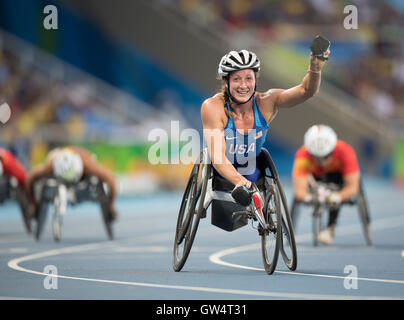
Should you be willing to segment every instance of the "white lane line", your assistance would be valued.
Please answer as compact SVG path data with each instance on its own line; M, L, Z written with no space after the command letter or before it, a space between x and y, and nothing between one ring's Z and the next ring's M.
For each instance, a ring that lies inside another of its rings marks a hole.
M119 281L99 279L47 274L21 267L19 264L26 261L62 254L73 253L101 248L109 244L113 245L116 243L109 241L104 242L82 245L51 250L26 256L8 261L8 266L15 270L43 276L53 276L66 279L105 283L123 285L158 288L184 290L204 292L221 293L240 295L244 295L259 296L277 298L302 299L389 299L397 299L394 297L355 296L339 295L323 295L299 293L272 292L234 289L216 288L174 285L138 282ZM235 252L239 252L240 247L219 251L222 253L230 254ZM318 275L308 274L301 274L306 276L339 277L337 276ZM233 265L246 269L263 270L261 269L238 265ZM249 250L253 246L259 246L259 244L243 246L244 250ZM351 227L344 229L357 232L360 226L353 228ZM397 225L394 220L386 225ZM382 279L372 279L372 280L386 282ZM295 272L281 272L283 273L298 274ZM298 239L303 240L301 235ZM302 235L305 236L312 236L310 235Z
M227 249L216 252L209 256L209 260L213 263L230 267L265 272L264 268L259 268L237 264L227 262L222 259L223 257L237 253L257 249L261 246L260 242ZM404 220L402 216L393 217L374 221L372 228L373 230L389 228L404 225ZM345 276L314 274L285 271L274 271L277 273L289 274L305 276L316 277L340 279L344 279L347 277ZM344 235L353 234L361 230L361 225L358 224L344 227L340 227L337 231L338 235ZM358 280L365 281L389 283L404 284L404 280L379 279L373 278L353 278ZM310 239L313 235L310 233L309 233L296 236L296 242Z
M24 272L45 276L51 276L59 278L76 280L123 285L158 288L184 290L203 292L233 294L238 295L259 296L277 298L302 299L373 299L388 299L385 297L368 297L339 295L326 295L290 293L280 292L272 292L234 289L216 288L192 286L170 285L138 282L120 281L88 278L49 274L28 269L19 266L19 263L26 261L67 253L71 253L101 248L106 243L94 243L96 244L82 245L78 246L52 250L34 254L15 259L9 261L8 266L13 269Z
M102 248L107 244L112 242L107 242L95 243L46 251L25 256L8 261L8 266L12 269L23 272L44 276L49 276L66 279L102 283L133 286L156 288L183 290L227 294L250 296L256 296L286 299L316 299L320 300L333 299L331 300L340 299L374 299L378 300L385 299L396 299L393 297L379 297L338 295L316 294L293 293L281 292L273 292L235 289L217 288L193 286L172 285L164 284L138 282L120 281L99 279L50 274L28 269L20 266L19 264L23 262L62 254L75 253Z

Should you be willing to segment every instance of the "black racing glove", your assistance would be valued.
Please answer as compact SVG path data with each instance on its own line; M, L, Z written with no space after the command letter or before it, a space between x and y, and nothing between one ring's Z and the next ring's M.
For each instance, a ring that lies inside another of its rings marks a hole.
M232 194L232 196L238 204L239 204L246 207L251 204L252 196L249 190L244 186L240 186L232 190L231 196Z
M310 46L311 51L313 55L322 60L328 60L328 54L326 54L330 46L330 42L329 40L318 35L313 40Z

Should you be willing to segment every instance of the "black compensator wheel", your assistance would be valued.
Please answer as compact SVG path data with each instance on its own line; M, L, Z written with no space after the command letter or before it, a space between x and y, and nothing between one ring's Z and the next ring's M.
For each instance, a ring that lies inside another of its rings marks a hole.
M279 251L282 239L282 219L279 194L277 188L273 184L269 184L267 187L266 197L264 207L264 215L268 228L264 230L259 224L259 232L261 236L261 245L264 268L267 274L272 274L275 270L279 255Z
M179 272L183 267L188 257L198 228L201 215L204 209L203 206L207 188L207 183L210 176L211 168L209 164L204 163L203 151L200 157L201 160L194 165L183 196L177 220L173 254L173 267L174 271Z
M363 190L363 186L361 185L360 184L359 196L358 194L357 200L357 204L360 218L363 229L363 230L367 245L371 246L372 244L372 240L370 228L370 215L369 211L365 194Z
M53 179L48 179L44 184L42 188L41 193L39 204L34 214L35 216L36 222L35 239L39 240L43 231L48 213L49 205L54 202L55 197L57 192L57 182Z
M318 237L321 229L322 221L322 212L323 210L321 206L320 205L316 205L315 207L314 205L312 216L312 226L313 244L314 246L318 246Z
M108 196L101 181L99 181L97 185L97 187L98 201L99 201L102 213L102 216L106 232L109 239L112 240L114 239L113 223L114 219L110 210Z
M20 208L24 226L27 233L30 234L32 230L31 219L29 208L29 202L25 194L21 189L22 188L18 188L16 194L16 200Z
M45 200L42 200L39 204L37 208L37 212L35 214L36 219L36 223L35 236L36 240L40 239L44 228L47 216L47 214L49 206L49 201Z
M299 201L294 198L291 205L290 213L293 226L295 232L297 229L297 222L299 217L300 205L300 201Z
M57 242L60 242L62 233L62 229L63 219L62 215L58 212L56 210L58 209L55 209L52 220L52 227L54 240Z

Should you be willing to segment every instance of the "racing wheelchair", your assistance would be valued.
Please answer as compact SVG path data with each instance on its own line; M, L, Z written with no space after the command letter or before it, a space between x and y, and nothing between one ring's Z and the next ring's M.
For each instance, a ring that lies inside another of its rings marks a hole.
M298 217L300 213L300 206L307 206L311 209L312 223L313 245L318 247L318 235L323 226L323 217L324 213L333 207L325 201L320 200L316 195L319 189L325 190L336 191L340 189L337 184L318 181L315 181L312 176L309 183L309 190L314 196L314 200L307 203L294 199L291 208L291 215L294 228L296 229ZM359 190L357 195L346 201L344 201L338 206L340 207L347 205L351 206L356 205L358 209L359 217L367 246L372 246L372 238L370 228L370 224L371 222L369 209L362 181L360 179Z
M267 274L272 274L275 270L280 252L287 267L291 270L295 270L297 266L297 253L293 227L287 204L286 197L280 182L278 174L269 152L263 148L257 159L257 167L261 170L262 176L255 184L264 200L264 204L261 211L262 215L257 214L257 206L253 201L248 208L236 202L232 195L233 185L221 177L212 173L214 169L210 161L207 148L201 151L199 158L193 167L184 192L177 220L173 254L173 269L177 272L181 271L190 253L196 234L200 220L206 218L208 209L211 205L211 223L217 227L227 231L233 231L248 224L248 220L258 222L258 233L261 238L261 248L264 267Z
M39 240L43 231L46 220L49 207L53 207L52 226L54 240L58 242L61 240L61 233L63 221L63 217L67 209L67 205L75 205L85 201L99 202L101 208L103 220L108 237L111 241L114 237L112 225L113 218L108 206L108 194L109 190L105 184L95 176L89 176L74 184L68 183L56 178L48 178L43 180L39 198L40 198L39 204L35 213L36 223L35 238Z
M27 198L25 194L18 185L18 181L15 177L1 176L0 179L0 204L4 203L4 202L9 200L16 201L20 208L26 232L29 233L31 232L31 221L29 213L29 203Z

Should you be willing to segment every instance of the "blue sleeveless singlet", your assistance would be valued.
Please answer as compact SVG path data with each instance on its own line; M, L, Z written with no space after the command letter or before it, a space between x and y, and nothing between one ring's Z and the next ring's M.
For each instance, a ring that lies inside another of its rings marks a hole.
M239 173L252 182L256 182L261 176L261 172L256 166L256 158L260 153L265 141L268 129L268 124L257 106L255 97L253 98L254 127L251 131L250 129L248 134L242 134L238 132L233 118L229 116L227 124L224 130L224 134L226 145L226 156L231 163L232 163ZM231 111L229 102L226 102L226 106L229 112Z

